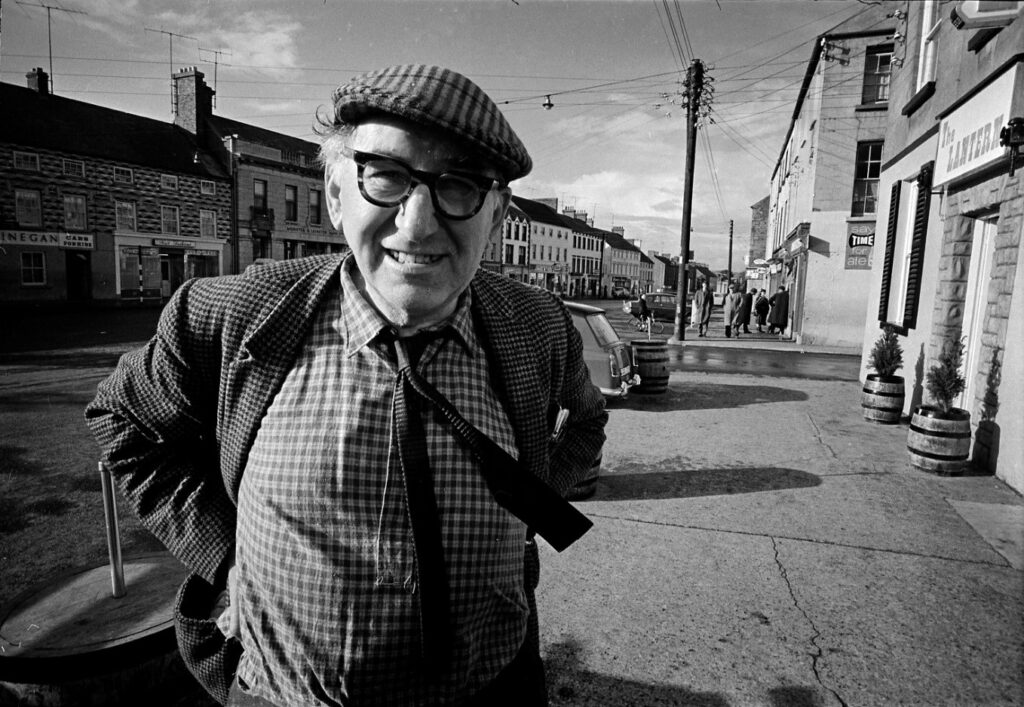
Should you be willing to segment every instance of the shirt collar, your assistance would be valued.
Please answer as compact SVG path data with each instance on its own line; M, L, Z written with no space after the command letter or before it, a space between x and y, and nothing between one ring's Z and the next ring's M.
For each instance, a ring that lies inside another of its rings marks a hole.
M345 356L350 356L376 340L381 334L392 330L391 325L377 310L360 290L354 279L357 269L355 259L351 255L345 258L339 270L341 290L340 315L333 325L343 339ZM451 332L452 338L460 343L468 355L472 356L478 343L471 312L472 300L471 288L467 287L460 297L454 312L446 321L429 328L429 330Z

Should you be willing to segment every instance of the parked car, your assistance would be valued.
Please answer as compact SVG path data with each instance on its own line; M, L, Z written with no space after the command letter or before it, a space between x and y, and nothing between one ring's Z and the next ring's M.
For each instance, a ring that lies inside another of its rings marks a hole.
M676 297L675 293L647 293L646 298L649 310L656 320L667 323L675 321ZM638 301L634 300L629 303L629 312L635 316L639 316L639 306Z
M572 314L574 323L583 341L584 359L590 373L592 383L608 398L621 398L626 396L630 388L640 383L639 377L634 371L628 345L622 341L609 321L604 309L574 302L565 302Z
M621 298L627 298L631 297L631 293L629 289L625 287L619 286L612 286L611 293L612 298L620 299Z

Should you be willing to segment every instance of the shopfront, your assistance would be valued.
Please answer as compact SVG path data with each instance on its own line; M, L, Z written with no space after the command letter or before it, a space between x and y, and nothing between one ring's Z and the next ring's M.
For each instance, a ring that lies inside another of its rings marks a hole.
M167 299L186 280L196 277L218 276L223 272L224 241L211 239L174 239L156 238L132 235L115 235L115 250L117 257L116 289L122 299L136 299L140 300Z
M0 294L5 302L30 301L84 301L92 298L92 255L95 248L95 236L91 233L74 233L55 231L6 230L0 230Z

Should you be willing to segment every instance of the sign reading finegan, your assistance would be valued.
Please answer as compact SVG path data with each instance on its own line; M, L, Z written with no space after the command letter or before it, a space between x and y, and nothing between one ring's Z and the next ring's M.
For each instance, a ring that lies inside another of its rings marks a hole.
M940 124L939 136L933 186L941 185L1004 156L1007 149L1000 145L999 134L1009 119L1015 79L1021 64L1016 64L966 102L944 117Z
M94 234L58 232L32 231L0 230L0 244L18 245L40 247L57 247L66 249L85 250L94 250Z

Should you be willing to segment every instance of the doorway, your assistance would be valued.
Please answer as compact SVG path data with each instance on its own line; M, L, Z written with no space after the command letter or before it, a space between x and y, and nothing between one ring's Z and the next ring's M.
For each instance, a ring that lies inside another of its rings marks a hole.
M65 264L67 295L68 301L83 301L91 299L91 255L90 251L72 250L66 250L65 255L66 260Z
M975 220L964 307L964 313L961 334L964 338L963 374L966 382L965 389L956 405L971 412L979 390L977 375L982 353L982 340L988 297L988 286L998 220L994 217Z

